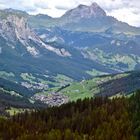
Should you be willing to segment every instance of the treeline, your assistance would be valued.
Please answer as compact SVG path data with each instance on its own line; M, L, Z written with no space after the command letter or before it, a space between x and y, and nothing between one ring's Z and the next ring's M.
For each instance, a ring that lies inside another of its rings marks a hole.
M118 98L110 100L111 99L105 98L86 99L82 101L80 99L76 102L72 102L62 106L58 107L48 108L48 109L30 112L24 112L26 113L16 115L9 119L0 119L0 139L5 140L139 140L140 138L140 91L139 91L130 98Z

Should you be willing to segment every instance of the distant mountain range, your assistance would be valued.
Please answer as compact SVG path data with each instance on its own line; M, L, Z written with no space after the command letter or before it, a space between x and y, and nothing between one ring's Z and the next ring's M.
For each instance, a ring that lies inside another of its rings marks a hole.
M138 28L131 26L126 23L118 21L116 18L109 16L106 13L97 3L93 3L91 6L81 5L80 5L77 7L68 11L62 16L59 18L52 18L46 15L41 15L41 14L34 16L30 17L29 15L29 21L31 26L35 28L42 27L60 27L63 29L72 31L91 32L102 32L119 33L123 33L131 35L134 34L132 35L140 34L140 28Z
M28 92L30 96L38 92L42 92L49 91L50 88L59 88L70 84L74 81L79 81L102 75L122 73L127 71L140 70L140 28L134 27L127 24L107 15L103 9L98 4L94 3L90 6L80 5L74 9L67 11L61 18L53 18L46 15L39 14L34 16L30 15L25 12L11 9L0 10L0 74L0 78L7 80L25 88ZM2 82L1 82L1 87L6 85Z

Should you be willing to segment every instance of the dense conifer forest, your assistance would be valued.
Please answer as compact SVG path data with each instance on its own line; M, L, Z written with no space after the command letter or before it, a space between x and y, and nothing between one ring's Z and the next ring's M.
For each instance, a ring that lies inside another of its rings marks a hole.
M140 91L136 91L138 92L129 98L121 97L123 98L117 98L111 99L98 97L94 99L90 99L78 100L77 102L73 102L63 105L59 107L54 107L43 110L28 112L26 111L25 113L19 114L7 119L3 118L0 119L0 139L3 140L139 140L140 138Z

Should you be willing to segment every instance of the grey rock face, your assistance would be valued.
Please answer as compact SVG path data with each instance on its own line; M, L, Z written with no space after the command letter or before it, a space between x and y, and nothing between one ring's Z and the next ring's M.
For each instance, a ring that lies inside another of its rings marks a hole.
M78 20L84 18L93 18L91 17L95 18L101 16L99 17L106 16L106 14L104 10L97 5L99 4L94 3L90 6L83 5L79 5L78 7L67 12L66 13L62 18L67 18L67 20Z
M26 43L28 42L30 38L35 39L39 40L37 39L39 39L31 30L28 26L25 18L22 17L20 18L14 15L10 15L12 16L8 16L7 19L4 19L0 21L0 32L3 37L12 42L14 42L18 40L22 42L24 42L24 44L28 44Z
M63 49L63 50L58 49L46 44L41 40L39 36L36 35L34 31L31 30L27 23L27 19L23 17L19 17L15 15L11 15L7 17L7 18L0 21L0 35L8 41L14 43L16 43L18 41L23 45L30 54L34 56L38 56L40 52L39 51L35 46L30 45L30 41L34 42L36 45L47 49L48 50L53 52L60 56L65 56L63 57L71 56L70 53Z

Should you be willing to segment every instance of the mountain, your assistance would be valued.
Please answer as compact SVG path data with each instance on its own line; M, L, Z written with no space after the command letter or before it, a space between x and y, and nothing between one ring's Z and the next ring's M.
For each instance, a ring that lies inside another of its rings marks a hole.
M140 29L135 27L130 26L127 24L123 22L118 21L118 20L113 17L107 15L105 11L96 3L94 3L90 6L80 5L74 9L71 10L65 13L60 19L60 27L62 24L62 28L69 30L77 31L92 32L103 32L109 30L107 29L111 29L111 32L115 33L119 33L123 32L127 34L131 34L129 33L136 34L134 33L138 34L140 33Z
M71 10L66 12L61 18L63 18L67 21L66 22L70 23L68 22L77 22L81 20L81 19L85 19L85 18L87 19L99 17L103 17L107 15L106 14L104 10L99 7L97 3L93 3L91 6L81 5L80 5L74 9Z
M135 27L131 26L126 23L119 21L115 18L107 15L105 11L96 3L91 4L93 5L88 6L84 5L80 5L77 7L68 11L62 16L59 18L52 18L44 17L40 18L40 20L41 22L38 21L38 18L32 16L28 18L30 25L34 28L41 28L46 27L44 28L56 27L56 26L66 30L72 31L91 32L96 32L100 33L103 32L118 33L124 33L130 35L140 34L140 28Z
M1 58L0 63L1 67L0 70L0 74L2 78L10 80L17 82L31 90L44 90L54 86L59 86L64 83L65 84L70 82L74 80L81 80L85 78L89 78L92 76L86 72L95 69L102 70L107 73L112 73L116 71L103 65L88 59L84 58L81 51L75 48L72 48L64 44L59 44L59 42L53 42L49 43L42 39L28 24L28 15L9 9L11 10L7 10L1 11L0 18L0 42L1 40L0 47L0 54Z
M51 42L49 43L55 42L74 48L78 49L86 59L91 59L89 60L95 61L118 72L122 72L135 70L139 70L140 66L139 64L140 60L139 55L140 38L139 36L140 32L140 28L138 28L131 26L126 23L121 22L114 18L107 15L103 9L98 5L98 4L94 3L90 6L80 5L73 9L66 12L62 17L55 19L51 18L49 21L47 18L41 19L42 22L35 26L32 26L32 22L29 21L30 25L34 28L35 32L46 42ZM96 75L95 69L93 69L92 75ZM37 23L36 21L34 17L34 22ZM101 69L99 73L103 72Z
M45 44L34 32L30 29L26 20L26 18L22 17L23 16L19 17L11 13L7 18L2 20L1 25L0 32L2 37L6 40L13 43L17 43L18 42L24 46L31 55L35 56L39 55L39 50L37 50L37 48L30 46L32 41L32 44L33 42L35 46L40 45L40 47L43 47L50 51L51 51L59 55L66 55L63 53L67 53L68 52L63 52L63 50L60 51L60 50L51 46ZM8 12L7 10L6 12Z
M139 28L133 27L125 23L120 22L116 19L107 15L102 8L100 8L95 2L90 6L81 5L67 12L61 18L52 18L47 15L30 15L25 12L11 9L0 10L0 66L0 78L10 82L11 85L16 84L24 91L17 90L14 85L13 91L14 91L27 98L31 98L35 100L40 98L44 99L44 95L36 93L46 93L52 95L47 98L48 104L55 105L59 105L68 100L68 96L59 93L55 94L54 89L58 89L69 85L74 82L90 79L97 76L121 73L128 71L139 70L140 68L140 35L138 35ZM8 86L7 82L1 82L1 87ZM57 100L59 97L60 101L51 103ZM11 87L9 91L12 91Z
M107 15L103 9L98 4L94 3L90 6L80 5L74 9L67 11L61 18L53 18L46 15L39 14L34 16L22 11L10 9L0 10L0 139L7 140L13 139L17 140L36 139L46 139L50 140L55 139L61 140L62 139L70 140L75 139L80 140L82 139L87 140L91 139L100 140L108 139L117 140L129 140L140 139L140 88L140 29L129 25Z
M121 72L136 70L139 70L139 65L140 56L139 58L140 52L139 54L140 48L140 42L139 44L140 39L139 36L133 35L127 35L123 33L119 34L101 33L81 32L74 31L76 32L60 29L62 28L55 27L57 28L45 29L47 28L41 29L35 29L35 31L44 41L49 42L59 42L59 43L76 49L81 52L84 57L84 58L92 60L92 62L96 62L101 64L116 71ZM104 72L101 69L100 72ZM93 73L93 75L95 70L94 68Z

